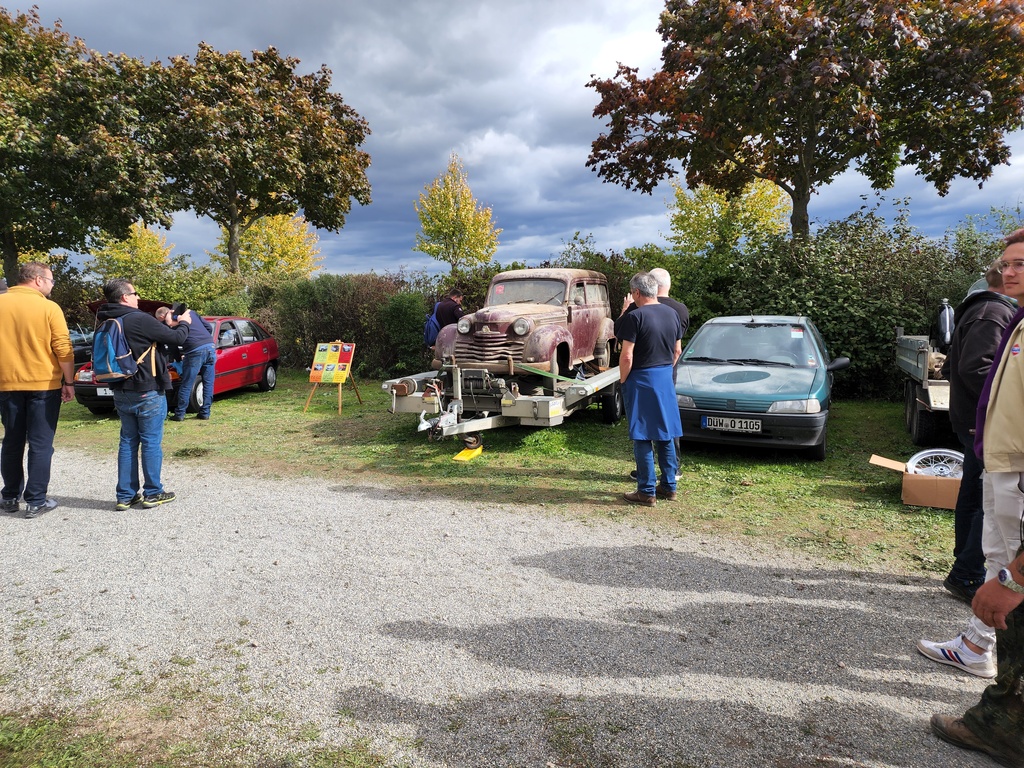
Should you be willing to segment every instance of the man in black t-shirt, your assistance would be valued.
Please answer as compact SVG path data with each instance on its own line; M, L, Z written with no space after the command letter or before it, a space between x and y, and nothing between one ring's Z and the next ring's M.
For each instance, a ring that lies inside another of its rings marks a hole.
M639 273L630 280L630 289L637 309L621 318L618 330L622 347L619 360L620 383L628 420L629 435L634 443L634 455L637 467L637 490L623 495L628 502L654 507L657 498L674 502L676 498L676 481L678 465L674 442L682 433L672 374L681 350L682 327L676 313L658 301L656 294L657 283L649 273ZM662 476L659 483L655 470L655 451Z

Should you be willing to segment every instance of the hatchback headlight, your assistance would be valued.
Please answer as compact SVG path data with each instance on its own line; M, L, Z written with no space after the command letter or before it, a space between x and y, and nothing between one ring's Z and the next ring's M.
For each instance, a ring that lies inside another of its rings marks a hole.
M462 334L466 334L470 333L472 327L470 321L466 318L460 318L457 324L457 328L458 332Z
M76 373L74 379L76 381L93 383L93 371L87 368L83 368Z
M809 399L775 401L768 409L768 413L791 413L810 414L819 413L821 409L820 401L814 398Z
M682 394L677 394L676 396L678 407L683 408L694 408L695 404L693 398L690 396Z
M512 329L515 334L519 336L525 336L531 331L531 322L526 318L520 317L515 320L512 326Z

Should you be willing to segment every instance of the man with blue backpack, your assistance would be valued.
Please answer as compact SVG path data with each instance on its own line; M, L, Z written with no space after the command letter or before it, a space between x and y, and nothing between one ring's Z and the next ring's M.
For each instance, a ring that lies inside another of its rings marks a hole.
M102 286L106 302L97 310L97 320L101 322L96 335L111 340L109 346L118 346L120 332L130 351L130 359L123 365L111 364L110 368L124 368L119 372L109 373L108 385L113 391L114 401L121 423L118 453L117 510L126 510L136 505L147 509L174 501L175 493L166 491L161 483L163 430L167 414L166 392L172 388L164 345L181 346L186 339L191 320L189 312L176 321L170 314L164 323L139 308L139 295L130 281L116 277ZM140 487L139 469L140 457L143 482ZM104 326L106 320L118 321Z
M435 304L433 312L428 315L426 319L424 334L424 341L427 346L433 346L440 330L448 325L457 323L464 313L462 306L463 294L461 290L453 289L445 298Z

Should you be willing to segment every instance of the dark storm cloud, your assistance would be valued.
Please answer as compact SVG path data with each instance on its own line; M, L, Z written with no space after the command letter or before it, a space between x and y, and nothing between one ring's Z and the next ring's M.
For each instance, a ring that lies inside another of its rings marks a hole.
M619 60L650 74L659 61L661 42L655 31L662 0L511 0L499 4L448 0L295 0L291 2L241 0L36 0L45 25L61 17L65 30L99 51L123 52L149 61L194 54L200 40L222 51L264 49L270 46L301 60L300 71L329 67L335 91L369 122L372 133L365 147L371 156L372 205L353 209L341 234L319 232L326 269L337 272L413 268L440 269L438 264L412 249L419 226L413 206L424 187L444 171L453 150L462 158L476 200L493 209L496 225L502 228L499 261L548 259L577 231L592 235L601 250L664 242L660 233L668 229L665 202L671 192L667 184L649 197L604 183L583 165L601 126L591 115L598 96L584 85L592 75L611 77ZM914 174L902 174L889 198L912 196L912 223L930 222L929 234L939 234L966 213L984 213L991 205L1016 204L1015 191L997 179L978 195L970 182L956 200L938 198ZM812 200L811 217L821 220L840 218L859 208L868 183L850 173ZM167 238L179 251L199 256L216 245L217 231L211 223L182 214Z

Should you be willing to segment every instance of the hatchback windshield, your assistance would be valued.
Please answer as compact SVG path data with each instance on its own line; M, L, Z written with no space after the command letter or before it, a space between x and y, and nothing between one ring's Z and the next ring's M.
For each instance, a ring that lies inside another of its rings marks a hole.
M519 279L499 282L493 285L490 291L487 302L488 306L527 302L541 303L560 306L564 303L565 287L563 281L546 279Z
M795 367L817 367L821 362L811 340L809 330L803 326L787 323L764 324L759 323L711 324L702 327L687 346L682 355L683 362L729 362L737 364L774 364Z

